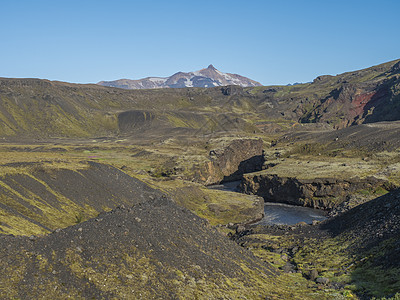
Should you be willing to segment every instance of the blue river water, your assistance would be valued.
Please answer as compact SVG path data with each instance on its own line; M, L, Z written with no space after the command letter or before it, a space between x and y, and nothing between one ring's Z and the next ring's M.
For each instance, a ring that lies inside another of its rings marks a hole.
M292 225L300 222L304 222L310 224L315 220L318 221L322 221L326 219L325 212L321 210L306 207L296 206L278 203L268 203L270 202L264 204L264 211L265 215L263 219L256 224L263 225Z

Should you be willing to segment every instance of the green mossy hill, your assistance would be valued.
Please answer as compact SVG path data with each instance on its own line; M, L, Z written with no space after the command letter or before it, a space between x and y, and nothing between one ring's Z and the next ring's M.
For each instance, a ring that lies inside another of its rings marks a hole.
M267 110L276 110L269 115L269 119L280 117L287 120L297 120L301 123L327 123L332 125L336 128L342 128L357 124L381 121L391 121L400 119L399 111L400 99L400 59L361 70L342 74L335 76L319 76L311 83L288 86L256 87L251 90L255 97L265 96L261 106Z
M119 134L126 136L134 135L136 138L145 139L150 136L162 139L180 136L190 137L213 133L228 132L244 132L251 133L258 130L249 119L258 117L254 112L250 111L247 113L232 112L230 104L220 104L226 106L226 110L223 112L214 111L218 108L210 106L210 112L206 111L204 112L200 111L202 107L194 107L190 108L191 112L184 109L178 109L169 111L147 110L129 110L118 114L118 122ZM217 99L220 95L216 94Z
M224 95L220 87L210 89L202 88L150 90L127 90L91 85L82 85L35 79L16 79L0 78L0 136L13 137L23 136L44 138L53 137L79 137L114 136L120 133L127 133L135 126L139 133L143 127L147 129L148 125L152 124L159 129L160 125L171 128L189 128L206 130L227 130L226 125L238 129L255 130L247 119L252 116L256 108L248 110L250 98L245 96L238 100L235 95ZM132 119L132 111L135 112Z
M58 228L63 228L81 222L97 215L105 210L110 210L120 205L131 206L139 202L146 201L161 193L152 189L142 182L109 165L92 162L84 162L75 166L71 165L60 168L56 166L47 166L43 163L16 163L0 166L4 173L0 177L0 233L19 235L34 235L47 233Z
M349 156L354 157L356 156L367 157L374 153L384 151L394 151L400 147L400 121L393 121L391 122L379 122L371 124L364 124L353 126L338 130L314 132L305 130L289 133L277 140L277 144L281 143L286 144L290 142L296 142L296 147L287 154L304 154L315 155L322 154L330 156ZM348 151L351 148L352 152Z
M240 247L208 226L204 220L176 205L166 197L162 196L128 209L120 208L100 215L96 218L83 223L60 230L39 238L0 236L1 255L0 298L5 299L19 298L26 299L63 299L69 297L76 299L220 299L263 299L274 294L271 288L276 272L274 268L262 263L249 252Z
M342 128L355 124L399 120L400 90L400 61L394 61L374 67L336 76L320 76L311 83L292 86L279 86L244 88L232 86L226 87L141 90L126 90L95 85L82 85L35 79L14 79L0 78L0 136L9 137L77 137L114 136L120 133L139 133L144 129L151 128L150 133L157 133L161 126L170 129L192 129L198 132L233 131L255 132L275 130L281 131L289 129L298 122L305 123L327 123L336 128Z

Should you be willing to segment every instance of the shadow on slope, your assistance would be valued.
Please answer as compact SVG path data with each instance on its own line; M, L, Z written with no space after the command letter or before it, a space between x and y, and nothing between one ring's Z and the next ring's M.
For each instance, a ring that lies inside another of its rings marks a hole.
M335 236L347 234L350 237L356 238L363 242L361 247L364 247L378 243L383 239L393 236L394 233L400 233L400 188L375 199L360 205L324 223L321 228L329 231Z
M333 234L336 240L347 248L346 250L347 254L353 256L353 263L345 269L353 270L351 273L351 282L354 286L357 293L361 298L373 296L380 297L393 295L400 291L400 242L400 188L385 195L358 206L331 220L322 225L322 229L326 229Z

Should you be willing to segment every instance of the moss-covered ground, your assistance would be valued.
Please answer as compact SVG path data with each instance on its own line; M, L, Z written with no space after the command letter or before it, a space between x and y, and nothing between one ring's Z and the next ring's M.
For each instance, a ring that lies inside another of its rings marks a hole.
M90 161L113 166L121 173L141 180L149 186L169 195L180 205L187 208L199 216L208 220L211 226L219 225L247 223L253 220L257 201L256 197L209 189L191 180L196 169L206 161L210 150L226 145L238 136L226 135L207 139L194 139L182 140L171 138L143 143L135 143L129 138L108 138L88 140L52 140L48 142L16 143L4 143L0 145L0 187L3 192L1 202L14 208L18 213L2 210L0 227L3 233L18 235L46 235L58 228L65 228L85 221L122 204L129 206L134 205L126 199L116 199L117 192L109 194L110 203L98 205L82 198L77 204L71 196L61 193L59 188L51 185L60 173L66 172L80 176L90 169ZM364 252L362 257L351 252L352 240L341 237L310 237L293 236L296 230L285 236L262 232L252 234L243 246L250 249L256 257L281 271L271 279L264 279L254 270L241 266L252 282L252 292L241 281L230 278L221 278L214 282L206 278L194 280L176 270L177 278L169 287L182 297L197 295L200 300L215 290L215 296L236 298L240 296L236 292L247 293L251 300L260 296L271 299L362 299L362 295L381 297L395 294L399 288L397 267L383 268L374 264L374 260L385 254L387 249L395 245L393 240ZM276 136L264 136L268 161L276 166L264 171L285 176L304 178L337 176L341 178L356 176L361 178L372 175L398 184L399 172L398 151L372 151L368 153L350 148L328 149L322 145L294 144L290 143L267 147ZM86 280L89 286L105 292L116 293L115 286L144 279L136 274L120 274L124 270L109 262L105 263L110 272L105 283L101 259L97 262L86 262L80 253L71 249L62 260L76 278ZM125 259L124 265L129 267L132 262L137 267L148 266L142 275L147 276L144 285L135 287L146 298L148 285L157 284L147 272L152 270L152 265L146 265L147 257L140 259L131 253ZM30 180L54 198L56 202L52 202L39 193L33 193L17 179L22 177ZM16 274L7 285L16 287L20 282L17 276L27 271L22 267L8 267L8 271ZM330 279L330 285L319 284L309 279L309 274L315 268L320 276ZM48 256L35 256L39 268L52 272ZM359 191L360 195L374 197L382 195L388 191L366 191ZM49 287L59 286L60 282L48 279L41 289L46 292ZM118 297L130 294L129 289L119 288ZM222 225L219 229L225 234L235 232ZM19 298L10 287L5 295ZM284 273L288 263L293 266L293 273ZM70 289L71 294L78 299L81 292ZM23 259L28 261L34 258L30 256ZM54 297L60 292L56 289Z

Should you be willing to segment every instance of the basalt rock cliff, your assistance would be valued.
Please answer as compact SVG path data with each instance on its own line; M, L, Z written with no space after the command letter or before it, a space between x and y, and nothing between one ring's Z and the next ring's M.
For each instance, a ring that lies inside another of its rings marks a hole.
M261 170L262 165L264 161L262 156L263 142L261 139L239 139L232 142L224 148L211 150L209 154L209 161L205 163L202 167L197 170L195 177L197 180L203 182L208 185L228 181L240 180L243 174Z
M390 189L392 186L385 181L372 177L368 177L364 179L354 178L345 179L333 178L323 178L305 179L286 177L282 177L272 174L256 174L245 175L240 185L240 189L245 193L258 195L264 198L266 202L277 202L323 209L330 209L337 206L345 201L349 195L362 190L373 190L379 187Z

